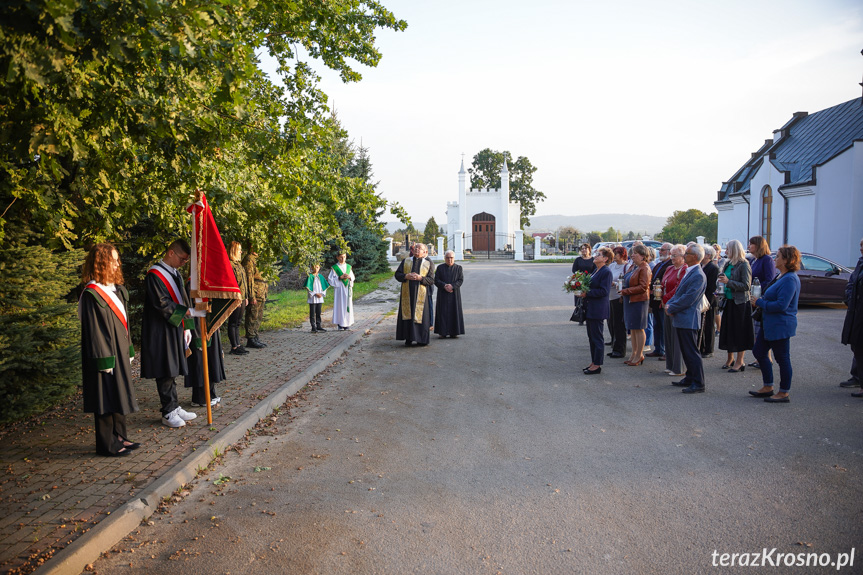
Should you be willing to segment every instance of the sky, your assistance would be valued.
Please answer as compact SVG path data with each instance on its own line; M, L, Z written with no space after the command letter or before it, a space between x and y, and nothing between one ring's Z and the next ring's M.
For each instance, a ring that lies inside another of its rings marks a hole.
M474 155L484 148L510 151L513 157L526 156L537 169L533 186L548 196L538 206L536 215L612 213L630 213L663 216L693 207L711 213L720 186L797 111L815 112L861 96L863 71L863 2L838 0L655 0L582 1L380 0L395 16L408 22L406 32L379 31L377 44L383 56L377 68L357 67L364 79L347 85L320 64L321 87L353 141L368 146L380 194L405 208L415 224L424 224L430 216L445 224L446 201L458 201L458 170L463 156L467 169Z

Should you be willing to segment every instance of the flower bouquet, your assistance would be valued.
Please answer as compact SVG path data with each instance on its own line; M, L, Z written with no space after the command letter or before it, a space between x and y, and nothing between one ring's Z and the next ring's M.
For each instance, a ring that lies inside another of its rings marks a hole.
M591 276L585 272L581 271L578 271L568 277L563 286L564 291L578 295L589 290L590 288L590 284Z

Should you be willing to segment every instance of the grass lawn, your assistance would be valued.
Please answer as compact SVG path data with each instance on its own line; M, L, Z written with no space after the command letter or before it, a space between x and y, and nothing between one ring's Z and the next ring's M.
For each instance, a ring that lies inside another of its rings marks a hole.
M296 327L308 322L308 314L309 310L307 300L308 295L305 289L299 290L286 290L269 298L265 309L264 320L261 327L262 332L287 327ZM377 289L384 282L393 277L393 272L382 272L372 276L369 280L354 283L354 301ZM324 303L322 311L331 310L333 299L332 291L328 290Z

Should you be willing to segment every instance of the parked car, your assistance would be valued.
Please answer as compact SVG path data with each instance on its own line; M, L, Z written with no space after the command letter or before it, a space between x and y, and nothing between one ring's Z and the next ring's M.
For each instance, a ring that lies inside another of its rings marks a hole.
M808 253L801 253L801 268L797 273L801 283L800 303L844 303L845 288L853 271L824 257ZM775 259L776 253L771 254Z
M592 256L596 255L599 248L602 247L607 247L612 248L621 245L620 243L616 242L597 242L592 249Z
M635 241L639 241L646 246L653 248L657 253L659 248L664 243L654 240L629 240L621 243L622 246L626 248L629 253Z

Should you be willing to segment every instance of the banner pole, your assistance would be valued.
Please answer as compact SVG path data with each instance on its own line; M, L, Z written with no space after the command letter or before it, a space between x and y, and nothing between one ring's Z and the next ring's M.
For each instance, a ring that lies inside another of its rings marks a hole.
M205 399L205 403L207 411L207 418L208 424L212 425L213 421L212 416L212 410L210 392L209 372L207 348L207 327L206 316L200 318L201 326L201 336L202 354L203 372Z

